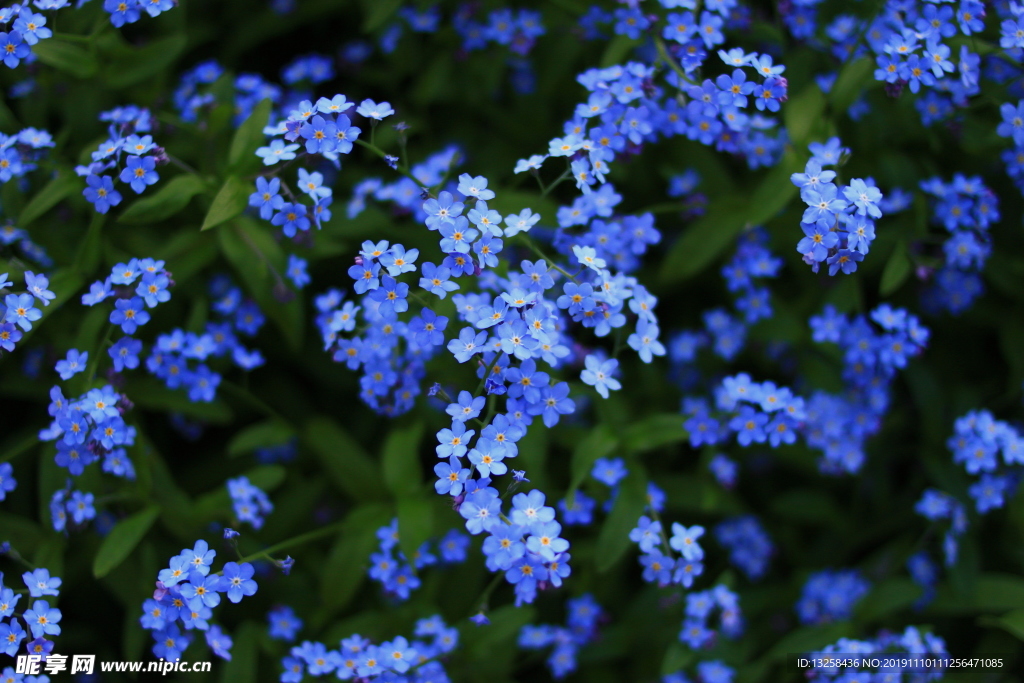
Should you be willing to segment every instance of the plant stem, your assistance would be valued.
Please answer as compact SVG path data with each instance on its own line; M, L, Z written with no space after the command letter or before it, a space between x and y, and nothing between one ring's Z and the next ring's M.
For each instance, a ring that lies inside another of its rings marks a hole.
M345 524L345 519L331 524L299 535L239 559L238 563L250 562L256 559L265 558L273 561L272 554L288 548L306 543L332 534L342 529Z

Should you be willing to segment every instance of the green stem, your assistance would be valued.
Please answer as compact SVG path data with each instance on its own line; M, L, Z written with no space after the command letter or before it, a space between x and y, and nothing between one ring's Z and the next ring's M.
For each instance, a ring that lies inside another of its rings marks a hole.
M389 155L371 142L368 142L360 139L356 139L355 143L370 150L382 159ZM397 171L414 182L421 188L426 189L421 181L414 176L409 172L399 167Z
M557 264L553 259L548 256L534 244L532 240L528 237L526 233L518 233L518 235L527 247L546 262L550 264L550 268L554 269L566 276L574 282L578 282L574 276L559 266Z
M552 190L565 180L570 177L571 173L571 169L567 168L558 178L545 188L543 190L541 194L542 197L546 197Z
M263 550L248 555L238 560L239 564L262 558L266 558L273 561L272 554L288 548L306 543L332 534L342 529L345 524L345 519L303 534L281 542Z
M668 51L663 38L655 33L654 40L659 55L679 77L682 80L691 85L697 85L696 81L692 80L686 73L684 69L678 64Z
M38 433L28 433L28 435L3 454L0 458L0 463L12 460L21 454L29 450L35 445L39 443Z
M195 176L201 180L202 179L198 171L188 164L177 158L169 155L167 156L169 163L170 163Z
M290 425L290 421L286 419L283 415L259 398L237 385L230 381L222 379L219 386L225 389L235 397L247 403L251 406L286 425Z
M98 345L94 350L94 354L90 360L88 374L84 383L84 387L88 388L92 383L95 378L103 349L108 345L116 325L109 322L106 333Z
M502 578L504 577L504 572L498 571L483 592L480 597L477 604L480 604L480 611L483 611L487 609L487 604L491 595L500 583Z

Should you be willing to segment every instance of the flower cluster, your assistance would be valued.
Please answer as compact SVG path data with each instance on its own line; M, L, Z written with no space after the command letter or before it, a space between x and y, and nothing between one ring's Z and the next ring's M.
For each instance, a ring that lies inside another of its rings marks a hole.
M703 443L714 444L722 442L735 434L738 445L746 447L753 443L768 443L774 448L782 444L793 444L796 440L798 432L807 418L805 401L786 387L777 387L773 382L754 383L745 372L732 377L725 378L716 395L718 408L726 412L726 416L714 418L703 404L695 401L691 408L691 417L683 425L689 430L691 444L695 447Z
M17 482L13 475L13 467L9 462L0 463L0 502L6 498L7 494L16 489Z
M76 477L82 474L87 466L101 459L103 472L134 480L135 470L125 448L135 444L136 429L125 422L123 414L131 408L131 402L111 386L91 389L81 396L70 400L65 398L60 385L51 388L49 412L53 419L51 426L40 434L41 440L56 441L55 463ZM78 525L93 516L78 505L78 499L76 491L66 506Z
M280 678L281 683L299 683L305 676L320 677L333 673L332 677L344 680L355 678L366 681L386 681L390 683L405 683L449 680L445 671L438 659L453 651L458 645L459 634L457 629L446 625L439 615L416 621L414 634L417 639L410 642L403 636L375 645L369 639L356 634L341 640L338 649L329 649L322 642L304 641L301 645L292 647L289 655L282 660L283 672Z
M905 367L908 360L922 351L928 339L928 332L913 315L883 303L870 316L885 331L880 335L862 315L850 320L829 305L822 316L810 319L814 340L837 342L842 346L846 365L843 375L851 387L846 395L831 395L820 391L805 399L772 382L754 383L746 372L725 378L715 391L716 405L714 410L704 398L687 398L682 411L688 416L684 423L692 446L724 444L734 435L740 447L766 442L773 447L794 443L799 435L804 435L809 446L823 452L822 471L829 473L856 473L864 461L864 441L880 428L881 417L888 406L889 385L897 369Z
M42 311L36 307L36 301L46 306L56 297L55 293L49 290L49 280L46 275L25 271L24 278L26 292L6 294L0 304L0 350L14 351L17 342L21 340L23 333L33 329L33 323L42 318ZM14 284L8 278L8 273L0 273L0 292Z
M26 589L16 589L6 586L0 572L0 652L12 657L18 653L29 633L32 639L25 644L25 653L47 656L54 648L54 642L45 637L61 635L62 612L56 607L51 607L49 597L57 598L60 594L62 579L58 577L51 577L48 568L38 568L23 573L22 580ZM20 613L16 613L17 605L27 588L28 597L36 599ZM8 621L2 620L9 617Z
M151 17L155 17L177 6L177 0L104 0L103 9L109 13L111 22L116 28L124 25L137 22L141 17L143 11Z
M708 467L717 482L726 489L732 489L736 484L738 473L738 464L723 454L718 453L708 462Z
M3 55L2 60L7 67L15 69L23 59L29 64L37 59L30 49L40 41L52 37L53 31L46 26L47 18L42 14L36 13L26 2L24 5L16 4L0 10L0 24L6 29L0 33L0 51ZM58 4L56 7L49 6L45 9L57 9L68 4L67 0L57 0L57 4L51 1L48 5Z
M673 536L669 539L664 532L660 521L651 519L645 515L640 517L638 524L630 533L630 540L637 543L642 553L639 562L645 568L642 575L645 581L655 582L662 587L675 583L687 588L691 587L695 578L703 573L703 564L704 552L697 540L704 534L704 528L698 525L688 528L678 523L672 525ZM676 558L672 550L678 551L680 557Z
M756 517L751 514L727 519L716 526L714 532L716 540L730 551L730 562L737 567L752 581L756 581L764 577L768 570L771 557L775 550L770 538Z
M742 317L734 315L724 308L715 308L704 312L704 331L682 330L674 334L669 345L669 356L678 371L683 371L696 357L699 350L710 342L713 353L727 361L732 359L744 349L748 326L772 316L771 293L767 287L759 286L759 279L776 277L782 265L782 260L773 255L767 246L768 234L763 228L753 227L742 234L737 250L721 272L729 291L734 295L736 308Z
M872 180L852 179L849 185L841 188L832 182L837 174L822 167L840 164L848 150L842 147L838 138L831 138L826 144L812 143L810 147L812 155L803 172L793 174L790 181L800 189L801 198L807 205L801 220L801 228L806 236L797 244L797 250L803 257L804 262L812 266L812 271L817 273L821 262L827 262L831 276L841 271L846 274L857 271L857 265L869 251L871 242L875 239L875 220L883 215L878 203L884 198Z
M934 285L926 291L923 302L925 308L934 311L946 310L956 315L966 310L984 290L979 273L983 269L991 251L987 229L1000 220L998 199L994 192L983 184L980 177L967 177L957 173L951 182L945 183L937 176L921 182L921 189L935 198L933 220L946 228L950 235L943 243L943 264L935 276Z
M237 367L247 371L261 366L266 362L260 351L247 349L239 339L238 334L253 338L265 323L265 318L256 302L244 296L241 289L224 276L212 280L210 290L215 299L211 309L223 319L216 322L208 322L202 335L179 328L158 336L146 361L146 371L162 380L169 389L184 388L190 400L196 402L212 402L223 376L205 364L208 359L229 356ZM193 368L190 362L197 362Z
M928 343L929 333L916 316L883 303L870 313L870 319L881 328L881 333L863 316L847 317L828 305L821 316L812 317L810 321L814 341L838 343L844 355L843 376L850 388L844 396L836 396L817 391L807 403L807 444L822 451L825 457L822 463L823 472L857 472L864 460L864 441L881 428L881 419L889 405L889 388L898 370L904 368L911 358L921 354Z
M450 18L444 18L439 7L406 6L401 8L397 14L400 19L389 24L383 31L377 41L379 49L385 54L392 54L399 46L405 32L439 35L438 25L452 26L460 40L458 54L465 59L472 52L485 50L492 45L507 48L511 54L507 61L512 86L521 94L534 91L536 79L533 66L526 58L538 38L547 33L540 12L527 9L496 8L483 15L481 6L463 2ZM354 64L364 61L372 51L372 46L362 41L352 41L342 49L342 61Z
M145 134L152 130L152 118L148 110L134 106L126 106L101 113L100 120L110 122L108 137L91 155L91 164L76 166L76 173L86 178L87 187L81 192L100 214L104 214L122 201L122 194L114 187L115 180L128 185L136 194L140 194L160 179L156 169L157 164L167 163L169 159L163 149L154 143L152 135ZM113 169L111 176L104 174ZM122 168L122 152L124 164Z
M1002 153L1002 157L1008 173L1024 194L1024 98L1015 105L1008 103L1002 104L1000 110L1003 120L997 128L997 134L1002 137L1009 138L1013 146ZM1019 18L1017 24L1024 22L1024 18Z
M980 475L980 479L970 487L969 494L975 501L977 511L983 514L1003 507L1006 500L1012 496L1019 482L1019 471L1016 466L1024 464L1024 441L1018 431L1006 422L995 419L988 410L970 412L954 422L954 434L947 443L952 452L954 461L963 465L970 475Z
M236 519L241 523L249 523L256 531L262 527L265 520L263 516L273 511L273 505L264 491L253 485L247 477L241 476L233 479L228 479L226 483Z
M371 565L368 573L370 578L382 584L385 593L399 601L407 600L412 592L422 584L417 571L439 563L439 557L432 553L429 541L424 542L414 553L411 563L398 548L399 534L397 517L387 525L377 530L377 537L380 542L377 552L370 556ZM441 562L448 564L460 563L466 561L469 538L454 528L437 542Z
M97 513L94 506L95 494L72 489L72 481L68 478L64 487L56 490L52 495L49 504L52 528L58 532L66 532L72 525L81 528L96 517ZM130 462L128 467L123 467L119 457L115 456L110 460L111 472L117 474L113 467L119 467L134 476L134 470L130 470ZM69 514L71 521L70 525L68 520Z
M544 625L536 626L528 625L523 627L519 633L518 644L521 649L536 650L552 647L552 651L547 660L547 665L555 679L561 679L576 670L576 655L579 649L598 638L598 623L606 616L591 594L585 594L577 598L567 600L566 604L568 613L565 627Z
M561 525L556 521L554 508L544 505L545 495L539 490L516 494L512 499L512 507L507 517L502 510L502 500L495 489L489 485L491 479L484 477L477 481L467 480L465 495L455 497L459 513L466 519L466 527L470 534L487 534L482 547L487 568L493 572L502 572L507 582L514 585L517 605L533 602L538 589L561 586L562 580L571 573L568 540L560 537Z
M924 86L931 89L916 102L926 124L936 116L926 108L950 111L953 104L964 107L969 97L979 92L979 56L962 43L958 55L951 53L957 33L972 37L984 28L985 5L975 0L964 0L956 12L949 5L934 3L906 3L890 0L880 6L876 16L864 19L844 13L832 17L828 24L819 27L819 2L796 2L782 6L783 19L793 36L817 48L827 47L832 56L841 63L870 55L875 63L874 79L886 84L886 91L897 97L906 86L914 94ZM834 73L826 75L834 81Z
M948 568L955 563L958 552L958 538L968 530L968 520L965 507L957 500L948 494L936 489L926 489L915 506L915 511L920 515L933 522L946 520L950 520L950 526L943 538L943 551L945 564Z
M733 683L737 671L719 660L706 660L698 663L695 668L697 679L700 683ZM661 683L692 683L691 679L681 672L675 672L662 676Z
M693 649L709 649L714 647L719 631L728 638L735 638L742 634L743 624L738 595L724 586L720 584L709 590L692 593L686 596L685 620L678 639ZM716 611L719 616L719 626L717 630L710 627L712 617Z
M160 571L153 597L144 601L140 621L143 628L152 632L154 643L152 650L154 656L168 660L179 658L192 641L192 630L204 631L205 641L213 653L224 659L231 660L232 639L216 624L210 624L214 608L220 606L223 594L231 603L238 603L245 597L256 593L258 586L252 578L255 571L253 565L247 562L226 562L219 572L212 572L216 551L209 548L207 542L199 539L192 549L186 548L170 559L168 567Z
M601 178L617 154L658 138L682 135L725 152L743 155L751 168L773 165L779 159L786 133L767 134L777 123L761 113L777 112L788 96L788 83L782 75L786 67L774 64L771 55L744 52L741 48L719 49L717 54L730 72L698 82L692 78L704 65L710 51L726 42L722 29L742 27L746 22L737 3L710 3L697 17L693 11L670 12L663 16L642 11L637 7L621 8L611 15L596 7L580 22L585 34L597 37L599 23L612 23L614 32L637 40L648 33L654 42L648 53L658 53L657 63L666 63L670 68L665 79L672 88L667 94L654 83L656 69L640 63L589 70L577 78L591 93L587 101L578 105L575 120L566 124L566 133L586 143L582 153L576 150L556 152L561 139L552 140L550 156L572 156L572 171L581 189ZM696 9L699 5L662 2L667 9ZM761 81L748 81L746 69L751 69ZM528 164L536 168L544 157L533 157ZM598 123L587 133L587 118Z
M921 550L907 558L906 567L912 580L922 588L922 594L914 603L915 609L924 609L936 596L939 577L939 570L931 558L927 550Z
M37 168L37 163L43 156L42 150L54 147L54 142L51 135L47 131L29 127L13 135L0 134L0 184L6 183L12 179L24 177L27 173Z
M804 586L801 597L796 606L796 610L801 622L805 624L821 624L850 618L856 605L870 590L870 583L854 568L844 570L823 570L810 576Z
M835 666L814 668L810 673L816 680L835 681L846 681L864 677L879 681L903 680L903 673L920 672L921 667L909 665L912 659L904 666L887 664L876 672L871 668L855 668L855 661L869 659L866 655L908 655L912 657L931 656L949 656L943 639L929 632L922 632L919 627L909 626L901 633L884 630L871 640L857 640L843 638L819 651L810 654L810 658L821 661L835 661ZM923 681L942 677L939 670L924 675Z

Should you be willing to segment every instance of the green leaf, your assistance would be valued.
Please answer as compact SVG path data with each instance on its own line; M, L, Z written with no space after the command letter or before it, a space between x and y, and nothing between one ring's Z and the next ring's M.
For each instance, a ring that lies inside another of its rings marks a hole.
M622 63L622 62L632 50L643 43L639 40L633 39L625 35L617 35L608 42L600 61L600 67L605 68Z
M664 676L680 671L690 665L696 657L697 653L685 646L679 643L671 643L666 650L661 667L661 674Z
M399 547L403 554L412 561L417 551L423 543L430 539L433 534L433 507L430 500L426 498L413 496L406 496L399 499L397 504L399 536Z
M775 217L798 192L790 179L791 174L800 170L802 166L800 159L793 151L787 151L777 165L765 175L751 196L726 194L710 204L707 213L688 228L683 235L670 249L661 269L660 276L665 284L674 283L700 273L713 261L735 245L736 236L746 227L759 225Z
M119 89L139 83L158 75L177 60L188 45L188 37L183 34L177 34L156 40L140 48L120 51L118 56L105 66L103 77L108 86Z
M847 63L842 68L829 94L829 106L833 112L846 112L861 94L865 86L872 82L872 76L875 66L870 58L864 57Z
M363 0L364 20L362 30L365 33L372 32L384 25L398 9L401 5L403 0Z
M472 630L465 634L466 648L471 654L471 661L481 661L488 658L492 650L499 648L513 647L513 642L523 627L536 619L536 609L532 606L515 607L510 604L488 612L489 625Z
M1009 611L1000 617L996 618L989 618L984 620L983 625L998 627L1005 630L1020 640L1024 641L1024 608Z
M206 422L221 424L229 423L234 418L231 410L221 399L216 399L212 402L197 403L189 400L187 392L181 389L173 390L168 388L156 378L134 375L127 379L126 393L131 396L134 404L140 408L157 412L179 412L187 416L199 418Z
M882 274L880 286L880 293L881 297L887 297L899 289L911 274L912 265L908 255L905 242L899 241L887 262Z
M99 266L101 256L103 228L106 219L104 214L94 213L87 231L76 253L74 265L76 271L82 274L89 274L94 272Z
M360 506L346 516L344 529L335 542L321 572L320 595L322 605L329 611L344 608L355 595L366 575L367 560L377 547L376 530L389 522L393 515L389 507L381 504L372 503Z
M237 434L228 444L227 451L228 456L237 456L259 448L279 445L285 443L296 434L290 426L275 419L271 419L248 427Z
M276 325L293 352L301 350L304 331L302 299L294 296L293 292L282 282L280 274L286 271L287 264L284 252L265 226L241 217L232 225L217 231L222 253L227 258L265 314Z
M794 97L789 100L783 111L783 117L791 140L796 147L803 148L810 142L812 130L821 119L825 104L825 97L820 88L815 84L810 84Z
M749 212L747 216L747 222L754 226L762 224L778 215L798 193L798 189L791 181L792 174L803 170L804 163L792 150L786 150L779 162L764 178L758 186L749 202Z
M422 486L422 469L419 452L419 446L423 436L424 424L418 421L401 428L389 430L383 449L381 458L384 481L388 489L396 498L400 499L405 496L415 494Z
M26 553L32 553L43 541L47 535L47 531L30 520L23 516L4 512L0 512L0 526L4 531L4 539L10 542L12 546Z
M683 419L680 414L656 414L628 426L622 434L623 447L628 451L641 452L688 439L689 433L682 427Z
M773 496L770 506L773 513L788 520L812 525L831 526L835 527L843 525L845 517L830 495L821 489L793 489Z
M631 545L629 533L635 527L647 504L646 479L638 464L632 464L630 472L620 485L619 491L609 515L602 527L598 539L595 553L597 570L602 573L608 570L624 555Z
M233 175L228 177L224 184L217 193L201 227L203 231L216 227L242 214L248 203L248 199L253 189L238 177Z
M699 273L715 259L734 245L736 237L747 223L748 208L746 202L750 200L737 195L726 195L710 203L706 214L685 229L683 235L670 248L661 268L660 277L665 284L675 283Z
M160 508L156 505L151 505L141 511L134 514L117 523L103 541L97 553L93 563L93 576L99 578L104 576L119 565L129 556L145 535L160 514Z
M313 417L306 425L302 438L308 448L318 456L327 474L341 490L345 492L355 500L365 502L386 499L386 494L376 465L357 442L334 421L326 417Z
M801 654L819 650L843 637L850 637L855 632L850 623L843 621L821 626L807 626L791 631L774 645L764 657L769 660L780 660L792 654Z
M221 683L254 683L257 679L259 668L259 644L266 629L265 625L250 621L245 621L232 633L233 639L233 645L231 649L231 659L225 663L221 671Z
M947 584L940 585L935 601L929 606L928 610L937 614L959 614L977 612L1001 612L1008 609L1024 609L1024 578L1014 575L990 572L982 574L977 578L973 591L966 593L957 592Z
M611 427L602 423L591 430L577 445L573 452L571 463L572 478L567 496L571 496L589 474L595 461L612 453L619 444L618 439Z
M185 208L194 196L204 191L206 185L198 176L191 174L185 174L173 178L163 187L153 195L138 200L131 204L117 219L118 224L138 225L155 222L168 218Z
M922 592L921 588L909 578L890 578L874 586L868 594L856 606L855 613L858 621L863 622L877 621L894 613L909 607L919 598Z
M57 38L52 38L40 41L32 47L32 51L42 63L83 79L90 78L96 74L98 69L98 61L92 53L79 46Z
M18 226L24 228L43 215L61 201L71 195L77 190L81 190L83 185L81 181L71 173L61 172L39 191L23 209L18 219ZM49 41L41 41L38 45Z
M241 125L236 132L232 140L228 156L228 168L235 169L247 165L246 162L260 163L259 158L255 154L256 150L262 145L266 138L263 131L269 121L272 104L271 100L265 99L254 107L251 114Z

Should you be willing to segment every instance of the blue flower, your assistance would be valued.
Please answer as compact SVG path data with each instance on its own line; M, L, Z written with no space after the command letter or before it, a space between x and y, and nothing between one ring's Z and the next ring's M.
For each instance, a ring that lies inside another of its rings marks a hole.
M369 99L364 99L356 109L356 113L376 121L380 120L395 113L390 104L386 102L377 103Z
M24 41L20 32L16 30L8 32L0 32L0 51L3 55L3 61L5 65L12 69L17 67L22 59L28 57L31 52L29 45Z
M239 603L244 596L252 596L257 590L257 584L252 578L255 568L249 563L228 562L223 565L220 590L226 593L229 600L233 603Z
M168 276L164 273L160 272L146 272L136 289L136 294L144 300L147 306L151 308L155 307L160 303L168 301L171 297L170 293L167 288L170 284Z
M34 638L40 638L46 635L60 635L62 628L58 625L62 617L60 610L56 608L51 608L46 600L36 600L31 609L24 611L24 620L29 627Z
M44 568L38 568L31 572L25 572L22 576L23 581L28 589L31 597L39 598L45 595L58 596L62 580L57 577L51 577L48 569Z
M701 560L704 554L703 550L697 541L704 533L704 527L697 525L688 528L678 523L673 523L672 528L673 534L669 541L671 547L681 553L684 560L697 562Z
M146 324L150 319L149 313L145 310L143 299L137 296L129 299L118 299L115 303L115 310L110 313L110 322L121 327L122 331L126 334L133 334L138 326Z
M280 161L288 161L296 158L295 151L299 149L299 144L292 144L286 145L284 141L280 139L273 139L269 146L260 147L256 152L256 155L262 157L264 165L273 165Z
M279 193L280 183L280 179L275 177L268 182L266 178L262 177L258 177L256 181L257 191L251 194L249 200L249 206L258 207L260 212L260 217L265 220L270 220L274 212L281 209L284 203L284 199Z
M34 300L32 294L9 294L5 297L4 304L6 307L5 320L10 323L16 324L25 331L32 330L32 322L39 320L42 315L41 311L34 307Z
M581 378L583 382L594 387L602 397L608 398L608 390L617 390L621 388L621 383L612 376L618 367L618 361L614 359L603 360L592 354L585 358L585 368L581 373Z
M49 302L54 299L56 295L48 289L49 281L45 275L41 274L37 275L30 271L25 271L25 281L27 290L45 306L48 306Z
M156 161L154 157L142 157L132 156L127 158L126 168L122 170L120 177L121 182L128 183L137 194L142 193L146 187L155 183L159 180L159 176L155 170Z
M88 360L88 352L80 352L76 349L69 350L66 358L57 362L55 369L59 374L62 380L67 380L76 374L85 370Z

